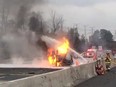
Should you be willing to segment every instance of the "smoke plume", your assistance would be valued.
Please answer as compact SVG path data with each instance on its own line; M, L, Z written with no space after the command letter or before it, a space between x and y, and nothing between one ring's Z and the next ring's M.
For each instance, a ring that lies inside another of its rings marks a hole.
M20 7L23 6L27 7L28 9L32 9L30 8L37 4L41 4L45 3L45 0L0 0L0 8L3 8L2 9L0 9L2 13L2 10L5 9L3 10L10 12L8 13L13 15L16 14Z
M35 33L29 30L26 24L26 28L23 30L19 29L18 31L16 27L15 28L13 24L11 21L12 26L10 27L6 27L8 23L5 23L5 21L8 22L10 21L8 21L10 17L14 17L12 18L16 20L14 22L18 21L17 20L16 18L18 13L21 6L25 6L27 11L31 11L30 10L33 6L37 4L41 4L45 3L45 0L0 0L0 9L1 7L0 11L2 23L0 23L0 56L0 63L13 63L17 64L20 63L18 64L29 63L33 63L34 61L34 64L36 59L36 62L43 59L44 57L45 59L44 53L45 53L41 48L40 46L36 44L36 43L38 39L38 38L35 34ZM16 30L18 32L16 32L12 30ZM5 27L2 26L3 23ZM1 30L5 30L3 31L1 31ZM26 22L28 23L27 20Z

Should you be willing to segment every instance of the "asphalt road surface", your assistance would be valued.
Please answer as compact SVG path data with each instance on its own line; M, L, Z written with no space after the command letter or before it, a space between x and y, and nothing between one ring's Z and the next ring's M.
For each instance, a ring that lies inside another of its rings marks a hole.
M93 78L86 81L74 87L116 87L116 67L112 69L104 75L100 76L93 77Z
M40 74L46 73L58 70L60 69L56 69L44 68L0 68L0 83L3 82L5 82L18 79L27 77Z

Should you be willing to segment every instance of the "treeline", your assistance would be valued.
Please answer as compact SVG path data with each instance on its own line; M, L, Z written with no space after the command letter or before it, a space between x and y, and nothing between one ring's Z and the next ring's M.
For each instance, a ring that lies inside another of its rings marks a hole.
M6 34L11 28L11 32L16 32L30 30L28 31L34 32L38 39L37 44L45 50L47 50L47 46L46 48L44 41L43 43L41 39L40 40L41 35L47 35L51 36L56 37L56 35L60 37L62 36L60 35L64 33L62 32L64 28L63 26L64 24L64 19L53 11L50 14L50 19L47 21L46 22L41 12L34 12L29 10L28 6L22 5L21 5L18 10L14 17L9 19L8 16L9 18L8 14L6 17L4 12L3 14L2 23L2 29L5 30ZM67 33L66 31L65 34L69 40L72 48L79 52L82 52L93 46L99 47L97 46L103 46L103 48L108 49L116 48L115 42L113 40L113 36L111 32L105 29L97 30L89 37L89 39L84 36L86 35L80 35L77 28L70 28ZM4 52L4 53L9 55L11 53L8 53L7 48L8 48L7 45L2 46L3 44L1 43L1 48L5 49ZM0 31L0 35L5 35L2 31L2 34ZM114 43L114 45L111 44ZM44 43L44 47L43 45ZM8 56L7 58L9 58Z
M98 46L102 46L104 50L105 49L110 49L111 50L116 49L116 42L114 41L113 40L113 36L111 32L109 30L103 29L98 30L94 31L94 33L87 39L88 38L84 36L86 35L82 35L80 36L78 31L77 28L73 28L69 30L68 33L68 37L72 47L73 48L77 51L79 52L83 52L87 50L87 49L93 47L91 46L96 46L94 47L98 48Z
M95 45L93 46L99 47L97 46L101 46L105 49L110 49L115 48L113 46L111 47L108 45L114 42L113 40L113 36L111 32L109 30L103 29L99 29L101 30L96 30L92 36L90 36L90 46Z
M80 36L77 28L72 28L68 31L68 35L67 35L70 42L72 48L79 52L82 52L87 49L87 44L88 42L84 35L82 35Z

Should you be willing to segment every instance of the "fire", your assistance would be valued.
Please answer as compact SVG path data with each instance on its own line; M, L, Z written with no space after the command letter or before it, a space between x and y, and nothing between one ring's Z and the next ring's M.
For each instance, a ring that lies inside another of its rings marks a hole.
M57 46L57 47L53 49L49 49L48 52L48 60L50 64L50 65L59 66L63 66L61 64L63 59L61 58L57 58L60 56L61 57L66 55L68 51L69 47L69 41L65 38L64 37L62 43Z
M60 55L61 54L66 54L69 48L69 43L67 39L65 38L63 38L64 40L62 44L57 48Z

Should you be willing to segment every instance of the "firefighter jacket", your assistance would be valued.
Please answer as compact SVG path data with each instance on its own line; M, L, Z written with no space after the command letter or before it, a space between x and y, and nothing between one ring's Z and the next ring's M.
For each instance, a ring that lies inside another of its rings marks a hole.
M106 57L105 62L106 63L111 63L111 58Z

